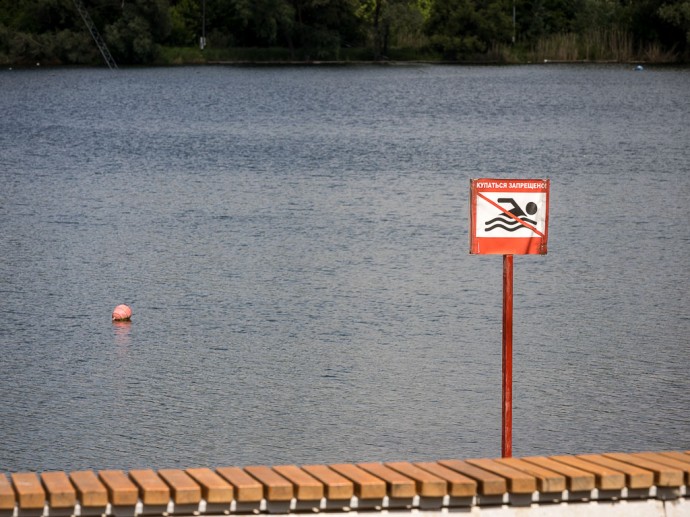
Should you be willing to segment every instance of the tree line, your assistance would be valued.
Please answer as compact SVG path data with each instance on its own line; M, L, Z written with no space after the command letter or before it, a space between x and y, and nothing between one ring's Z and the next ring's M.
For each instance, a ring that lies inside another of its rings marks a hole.
M151 64L168 62L186 48L194 59L249 55L283 60L418 59L524 62L532 59L687 61L690 55L690 0L81 0L118 64ZM0 64L99 64L101 57L72 0L0 0Z

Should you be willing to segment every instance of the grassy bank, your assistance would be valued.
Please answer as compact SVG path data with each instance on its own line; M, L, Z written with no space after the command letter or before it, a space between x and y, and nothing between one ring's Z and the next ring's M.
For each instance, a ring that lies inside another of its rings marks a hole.
M569 34L554 35L540 39L535 44L495 45L485 54L463 56L454 61L460 63L479 63L522 64L540 62L600 62L665 64L685 62L675 52L663 51L657 43L636 48L630 35L613 31L593 31L583 35ZM210 48L203 49L186 47L163 47L155 64L163 65L215 64L220 63L299 63L322 62L370 62L375 60L372 51L366 48L349 48L326 52L311 52L301 49L293 51L286 48ZM441 54L429 48L391 48L382 61L417 62L447 62Z
M348 48L325 52L321 51L316 52L300 49L292 51L286 48L277 47L271 48L208 48L204 49L184 47L162 47L156 64L163 65L203 64L226 63L279 63L340 62L344 63L353 62L369 62L375 60L373 53L369 48ZM384 60L401 61L442 61L441 56L429 50L404 48L391 50Z

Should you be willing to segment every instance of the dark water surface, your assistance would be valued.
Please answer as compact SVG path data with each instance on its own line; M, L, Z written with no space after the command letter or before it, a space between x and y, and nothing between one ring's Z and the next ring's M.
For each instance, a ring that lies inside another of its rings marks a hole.
M586 66L469 67L407 66L326 68L198 68L0 71L0 470L167 467L427 459L500 455L501 311L501 257L468 256L469 179L473 177L549 177L552 181L549 256L515 258L514 455L690 448L690 70ZM109 314L118 303L129 303L135 312L131 325L112 325Z

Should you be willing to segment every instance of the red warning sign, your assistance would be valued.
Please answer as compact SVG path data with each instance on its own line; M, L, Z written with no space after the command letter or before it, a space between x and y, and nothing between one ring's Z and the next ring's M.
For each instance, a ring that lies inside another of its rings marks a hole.
M470 254L547 254L549 198L550 181L546 179L471 179L470 230Z

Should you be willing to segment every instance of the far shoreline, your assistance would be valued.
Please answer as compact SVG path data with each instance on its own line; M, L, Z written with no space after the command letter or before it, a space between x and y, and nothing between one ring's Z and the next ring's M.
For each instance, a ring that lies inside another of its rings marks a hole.
M197 67L211 66L285 68L314 67L353 67L362 66L381 67L446 66L451 67L512 66L561 65L584 66L588 65L607 66L619 66L669 68L685 68L690 67L690 63L674 61L616 60L567 60L545 59L541 61L530 61L510 62L498 60L337 60L283 60L239 59L223 59L201 60L176 60L172 62L164 60L143 64L126 64L118 65L118 69ZM24 70L42 68L54 69L63 68L79 69L84 68L108 68L104 63L80 64L70 64L38 61L34 64L28 63L6 63L0 64L0 70Z

